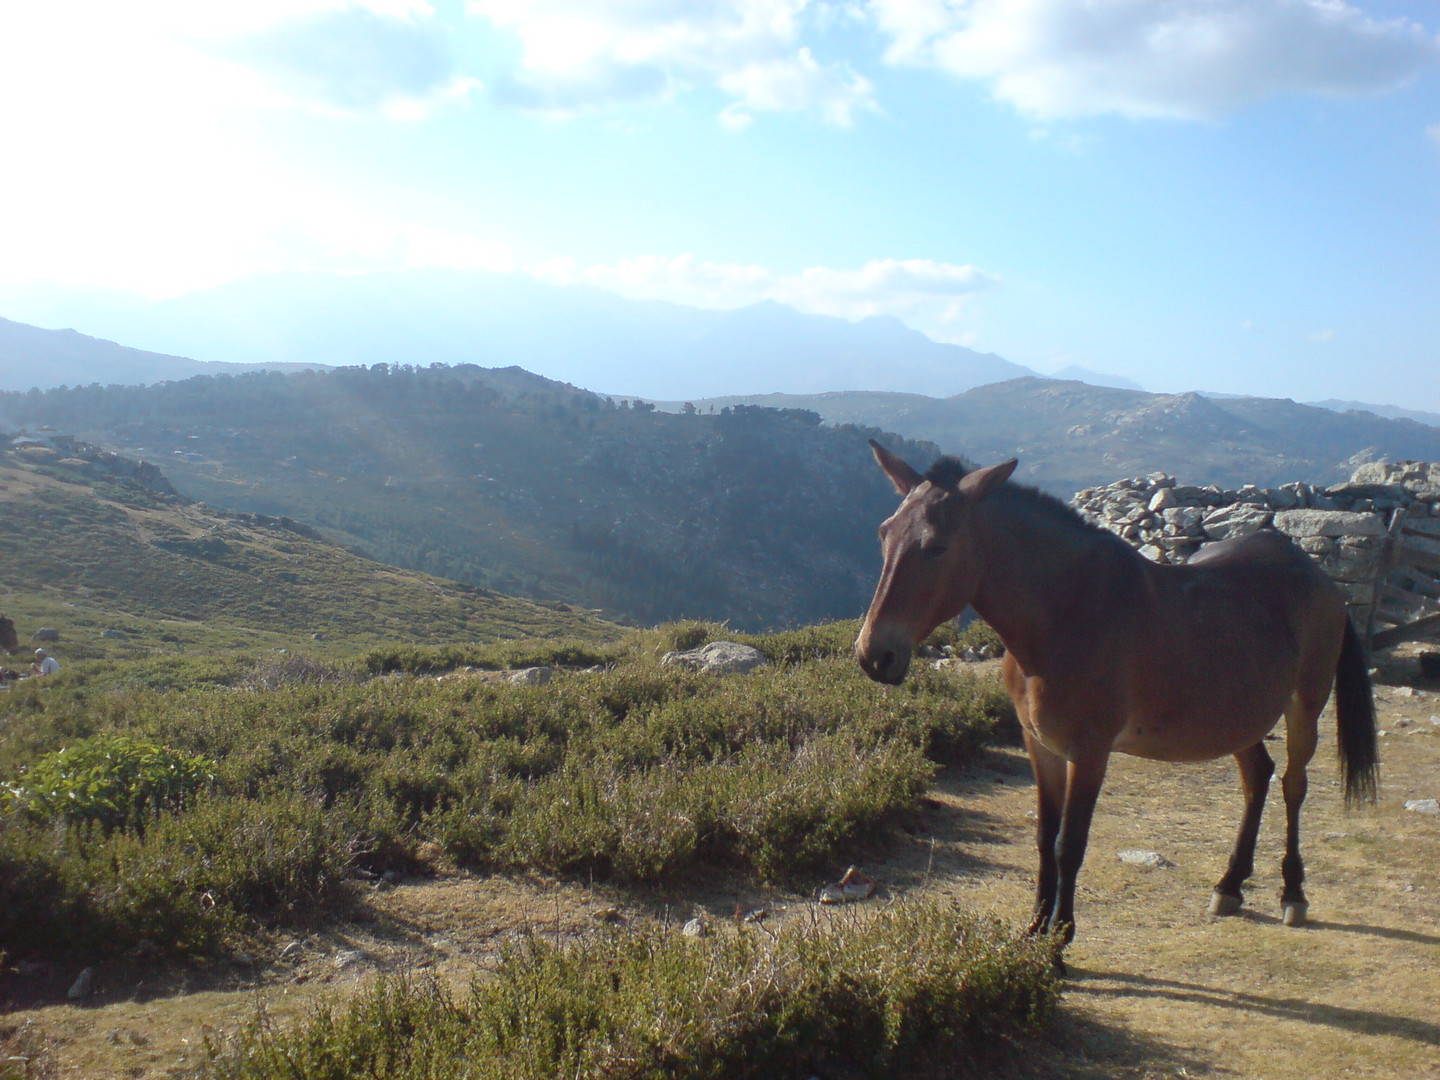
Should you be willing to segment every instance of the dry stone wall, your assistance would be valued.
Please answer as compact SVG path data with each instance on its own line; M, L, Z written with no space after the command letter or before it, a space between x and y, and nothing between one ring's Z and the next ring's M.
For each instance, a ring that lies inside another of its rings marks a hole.
M1324 487L1296 482L1271 490L1247 485L1237 490L1183 485L1162 472L1079 491L1071 502L1086 519L1114 532L1135 545L1146 558L1165 563L1184 563L1205 543L1247 535L1270 526L1292 537L1342 587L1359 627L1373 630L1377 616L1390 622L1425 613L1426 601L1440 594L1440 583L1422 568L1399 567L1408 577L1387 590L1402 529L1404 544L1440 558L1440 463L1380 462L1361 465L1347 482ZM1386 606L1395 593L1410 593L1410 611L1390 610Z

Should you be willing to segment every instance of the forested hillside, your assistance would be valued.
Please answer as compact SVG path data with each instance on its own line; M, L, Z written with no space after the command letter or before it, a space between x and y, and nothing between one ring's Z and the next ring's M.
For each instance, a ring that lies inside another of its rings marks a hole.
M666 415L643 403L611 400L511 368L378 366L320 372L204 377L150 387L89 387L0 396L0 415L11 427L37 431L46 425L161 465L180 493L224 509L296 517L382 561L506 593L575 603L643 623L686 616L728 620L742 628L772 627L855 615L864 609L879 565L874 528L894 507L894 493L869 458L868 429L823 427L816 413L746 407ZM933 446L901 447L918 460L935 454Z

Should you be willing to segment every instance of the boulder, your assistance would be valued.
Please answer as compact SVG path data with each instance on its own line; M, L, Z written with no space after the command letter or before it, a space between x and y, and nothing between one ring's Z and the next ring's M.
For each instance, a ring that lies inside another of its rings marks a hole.
M1203 522L1203 529L1207 537L1213 540L1221 540L1245 537L1257 532L1271 523L1272 515L1268 510L1249 504L1237 504L1219 508L1206 515Z
M46 627L37 630L31 635L30 642L58 642L60 639L60 633L58 629Z
M1292 537L1384 536L1388 529L1382 514L1335 510L1302 509L1281 511L1274 514L1274 523L1276 528Z
M129 640L129 635L123 631L115 629L106 629L101 632L100 637L106 640Z
M515 685L545 685L553 678L554 668L546 666L536 666L515 670L507 674L506 681Z
M662 664L678 664L709 673L747 673L767 663L764 655L758 650L742 643L726 641L715 641L695 649L669 652L660 658Z

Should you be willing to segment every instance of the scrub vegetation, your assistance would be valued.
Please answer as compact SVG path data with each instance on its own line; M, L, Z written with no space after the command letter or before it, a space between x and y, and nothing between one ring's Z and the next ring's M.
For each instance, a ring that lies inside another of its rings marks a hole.
M569 641L375 650L338 664L307 656L160 658L128 665L97 661L9 691L0 739L0 947L15 956L36 948L111 953L148 942L176 953L214 952L270 928L346 914L357 876L448 866L501 871L533 871L641 886L672 883L704 866L760 882L783 883L830 868L912 812L938 764L964 759L1009 716L1009 705L994 681L930 670L889 691L865 680L848 657L851 623L748 638L774 661L749 677L715 677L658 662L666 650L707 640L720 627L687 623L633 633L608 645ZM545 686L516 685L486 670L540 664L567 665Z

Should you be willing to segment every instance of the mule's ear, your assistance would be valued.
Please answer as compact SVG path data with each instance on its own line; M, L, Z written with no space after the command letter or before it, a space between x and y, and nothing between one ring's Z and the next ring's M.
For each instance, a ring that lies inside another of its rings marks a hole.
M1018 459L1012 459L1003 463L970 472L963 477L959 485L959 491L972 500L977 500L985 497L1005 482L1015 470L1018 465Z
M923 477L897 455L887 449L872 438L869 442L877 462L892 482L898 494L905 496L923 481Z

